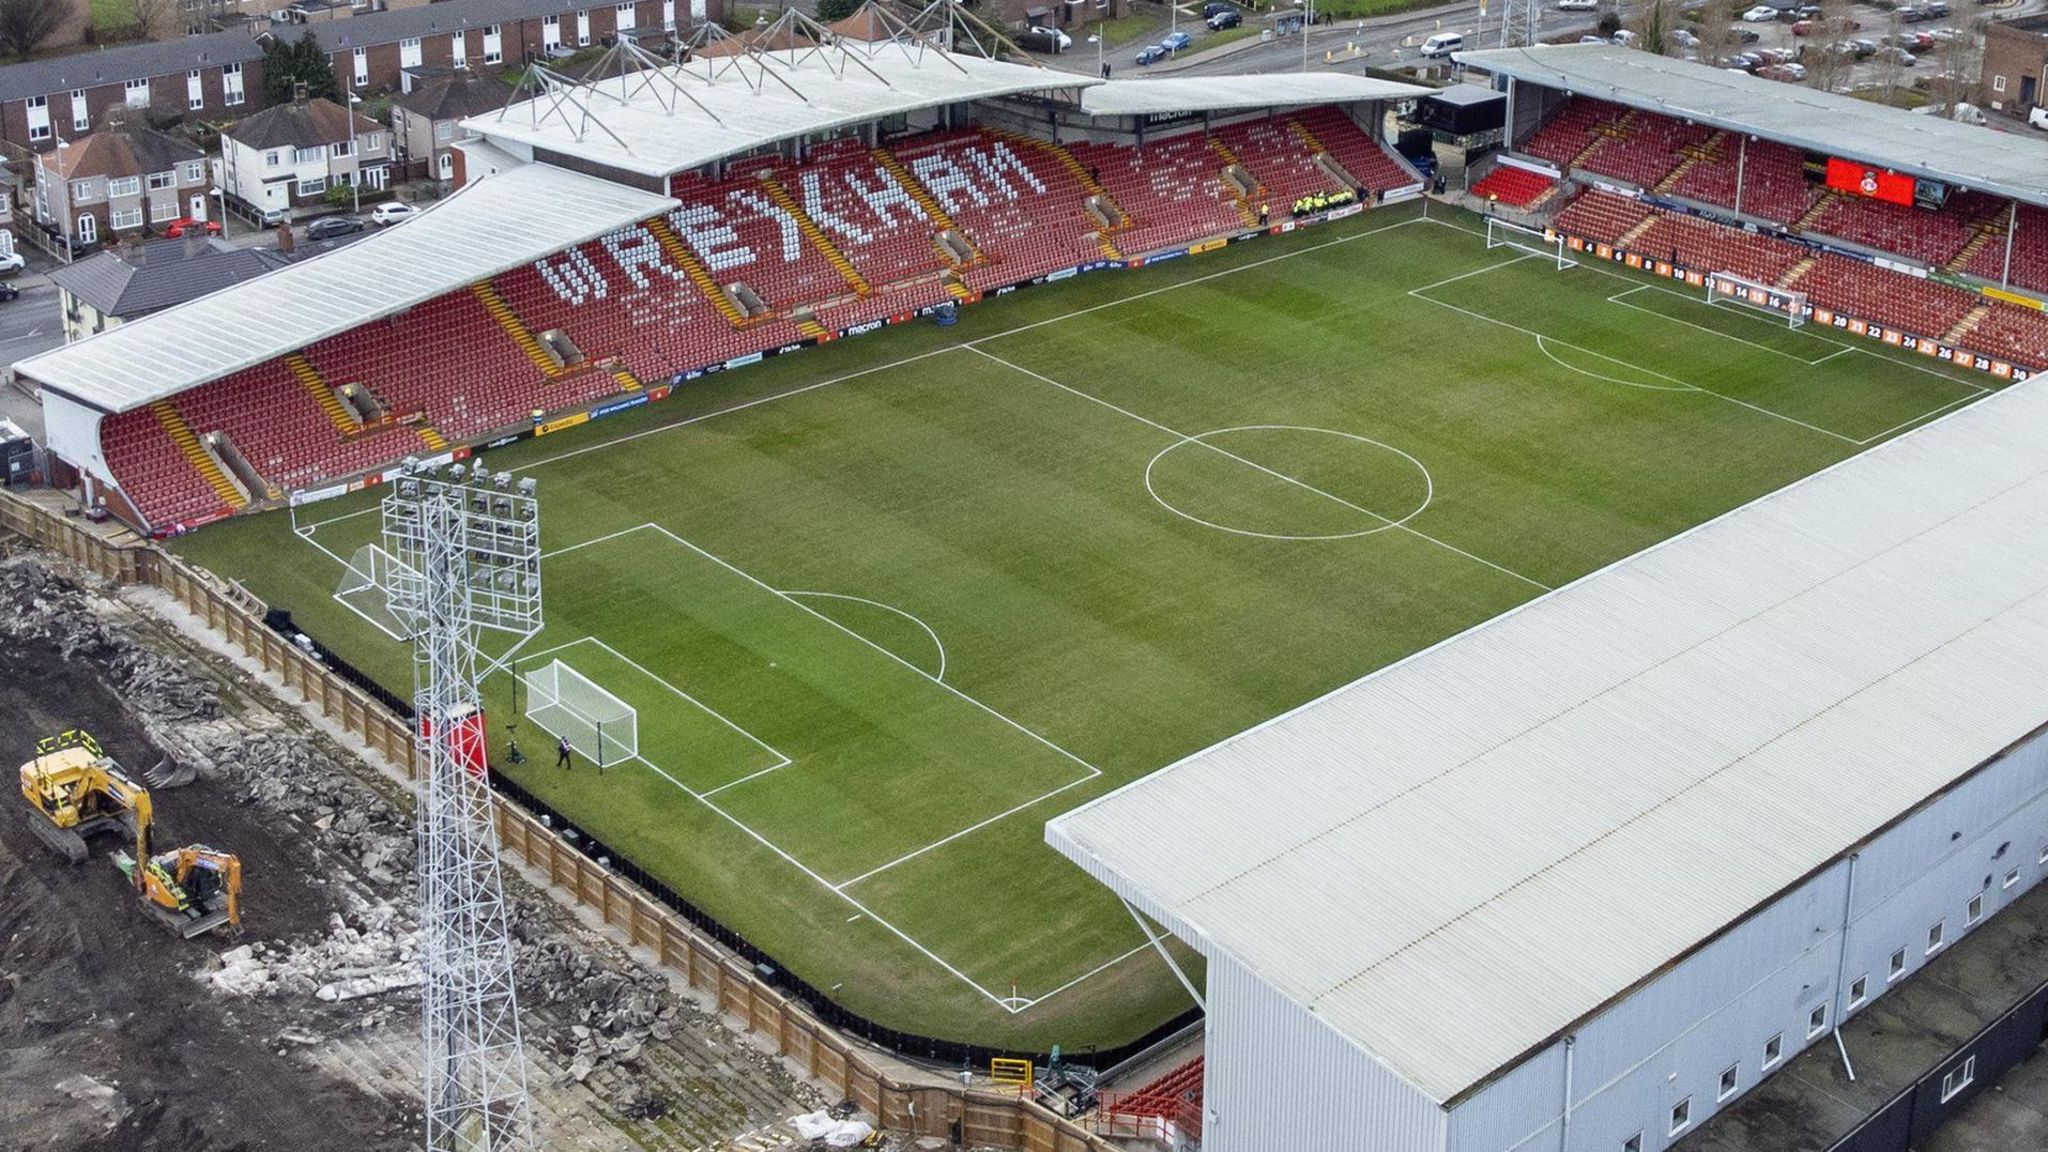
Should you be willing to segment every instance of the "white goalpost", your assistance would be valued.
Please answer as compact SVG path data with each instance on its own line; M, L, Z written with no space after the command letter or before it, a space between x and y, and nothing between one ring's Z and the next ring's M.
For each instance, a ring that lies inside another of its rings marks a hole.
M1803 292L1782 288L1727 272L1712 272L1704 280L1707 303L1711 306L1728 305L1751 309L1785 321L1789 327L1800 327L1806 323L1807 295Z
M1562 234L1514 223L1489 214L1486 219L1486 249L1506 247L1548 260L1554 260L1559 271L1578 265L1578 261L1570 257L1565 239Z
M525 716L553 736L567 740L573 750L602 769L637 756L637 710L558 659L522 674L527 693Z

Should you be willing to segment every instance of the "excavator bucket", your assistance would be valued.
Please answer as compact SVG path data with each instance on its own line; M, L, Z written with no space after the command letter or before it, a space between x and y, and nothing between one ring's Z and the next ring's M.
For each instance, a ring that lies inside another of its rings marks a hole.
M196 767L188 764L182 764L165 755L158 763L144 773L144 779L150 788L159 790L181 787L193 783L198 775Z

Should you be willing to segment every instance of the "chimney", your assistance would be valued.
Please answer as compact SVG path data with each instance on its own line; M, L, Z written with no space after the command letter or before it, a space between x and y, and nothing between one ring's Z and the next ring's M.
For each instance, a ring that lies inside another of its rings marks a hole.
M308 86L304 80L294 81L293 94L294 103L304 105L308 98Z

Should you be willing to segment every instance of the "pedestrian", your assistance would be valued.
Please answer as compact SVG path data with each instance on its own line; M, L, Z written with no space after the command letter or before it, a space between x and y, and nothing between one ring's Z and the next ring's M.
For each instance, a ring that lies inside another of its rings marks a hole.
M1098 165L1091 164L1088 170L1091 183L1100 184L1100 174Z
M1102 79L1107 80L1111 77L1112 69L1112 65L1106 61L1102 64L1101 71L1101 75Z
M1258 223L1261 228L1268 226L1270 208L1268 202L1262 202L1259 207L1258 212Z
M556 767L567 770L573 770L572 753L570 742L564 737L558 737Z

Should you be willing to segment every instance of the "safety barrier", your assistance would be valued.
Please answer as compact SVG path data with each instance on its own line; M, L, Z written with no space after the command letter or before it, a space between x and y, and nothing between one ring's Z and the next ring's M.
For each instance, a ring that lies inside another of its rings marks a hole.
M769 985L740 957L633 883L587 856L541 818L512 803L494 804L502 853L546 874L557 897L572 897L712 998L727 1017L772 1044L775 1051L877 1118L885 1129L1022 1152L1119 1152L1115 1145L1019 1096L943 1083L918 1083L892 1076L799 1001ZM0 492L0 527L111 581L159 588L303 698L305 704L411 774L417 769L410 723L265 622L266 605L238 586L204 573L151 543L112 541L91 527L7 492Z

